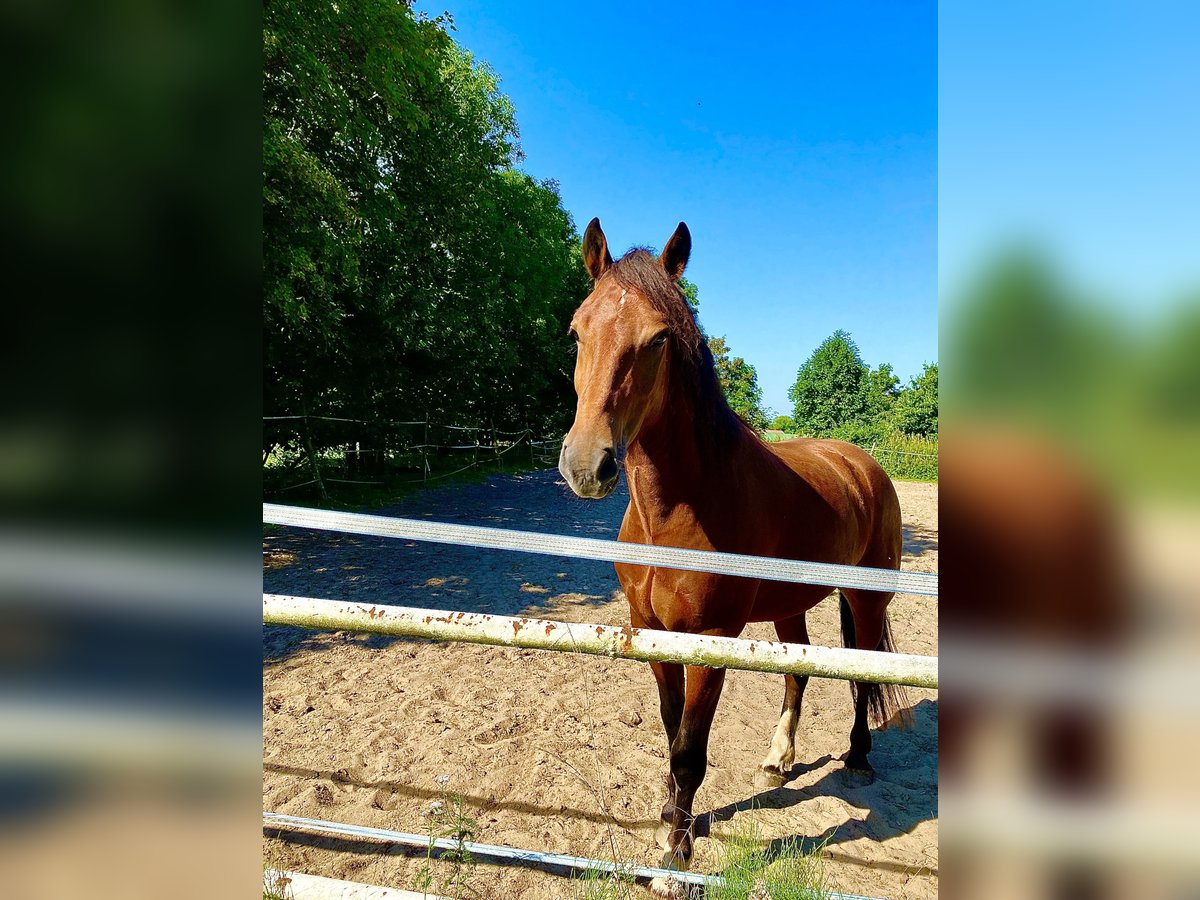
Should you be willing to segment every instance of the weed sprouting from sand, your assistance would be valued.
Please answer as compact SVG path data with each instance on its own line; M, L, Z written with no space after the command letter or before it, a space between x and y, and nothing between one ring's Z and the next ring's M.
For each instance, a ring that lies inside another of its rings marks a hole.
M720 867L717 873L706 879L703 887L691 886L685 889L687 897L702 897L706 900L826 900L830 893L824 885L823 856L825 841L806 853L800 840L790 839L779 842L764 842L758 823L750 821L716 838ZM614 874L590 871L572 879L571 900L639 900L646 895L636 884L633 865L627 865Z
M265 844L265 856L263 870L263 900L293 900L294 894L291 885L291 879L287 872L288 867L283 857L283 853L280 845L277 841L267 840Z
M291 880L283 870L269 866L263 870L263 900L293 900L294 894L291 887Z
M426 857L417 879L417 888L425 895L431 892L460 899L469 896L478 896L479 892L472 885L475 876L476 862L467 845L475 840L479 832L478 820L470 816L463 796L445 790L450 776L440 776L435 780L443 789L443 798L432 803L428 812ZM450 866L441 878L435 878L435 859ZM436 842L441 839L448 839L455 843L453 847L439 850L435 856Z

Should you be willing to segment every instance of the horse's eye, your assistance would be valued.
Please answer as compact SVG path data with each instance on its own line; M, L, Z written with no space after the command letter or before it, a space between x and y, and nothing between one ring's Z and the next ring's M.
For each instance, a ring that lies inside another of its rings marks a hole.
M666 344L669 337L669 332L663 332L656 336L650 343L650 347L660 347Z

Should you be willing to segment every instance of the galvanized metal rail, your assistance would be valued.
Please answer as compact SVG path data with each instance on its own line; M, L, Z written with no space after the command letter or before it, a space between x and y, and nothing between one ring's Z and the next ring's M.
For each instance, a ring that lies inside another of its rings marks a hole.
M654 867L622 866L613 862L561 854L518 849L500 845L493 845L442 838L431 839L429 835L414 834L264 812L263 829L377 841L415 848L454 851L466 850L477 858L522 863L577 872L594 871L647 880L658 878L672 878L686 884L714 886L723 884L724 879L719 876ZM821 896L827 900L871 900L860 896L824 891Z
M934 574L676 548L550 534L305 508L263 503L263 523L346 533L589 559L791 582L936 596L938 592L938 576Z

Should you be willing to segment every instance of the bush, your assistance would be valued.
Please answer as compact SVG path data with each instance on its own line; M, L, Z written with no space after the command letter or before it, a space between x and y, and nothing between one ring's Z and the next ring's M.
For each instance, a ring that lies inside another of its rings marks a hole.
M876 445L866 446L891 478L898 479L920 481L938 481L938 441L936 437L931 438L905 435L893 431Z
M881 465L892 479L936 482L938 478L938 438L905 435L895 431L887 431L875 426L844 426L834 438L855 444L867 450ZM768 444L790 439L798 435L781 436L773 434L765 434L761 436Z

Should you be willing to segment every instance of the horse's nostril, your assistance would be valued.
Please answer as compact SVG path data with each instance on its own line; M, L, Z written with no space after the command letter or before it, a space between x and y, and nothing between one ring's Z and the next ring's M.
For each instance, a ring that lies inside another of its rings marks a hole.
M597 469L597 480L603 483L615 479L618 475L618 466L616 460L615 453L612 448L608 448L603 451L600 464Z

